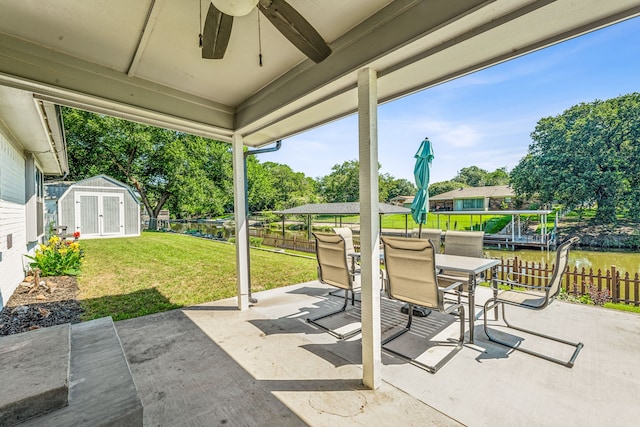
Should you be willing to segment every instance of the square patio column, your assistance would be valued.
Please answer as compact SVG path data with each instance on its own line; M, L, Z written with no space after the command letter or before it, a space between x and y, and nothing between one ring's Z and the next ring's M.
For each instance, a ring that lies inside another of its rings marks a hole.
M379 248L380 238L379 219L378 178L377 104L377 72L371 69L363 69L358 72L358 116L359 138L359 172L361 269L361 301L363 385L372 389L378 388L381 384L381 365L380 284L379 271L380 267Z
M248 230L246 214L245 191L244 159L243 150L243 140L242 136L236 133L232 139L232 157L234 192L234 208L236 240L236 263L237 285L237 297L238 309L245 310L249 308L249 266L248 243Z

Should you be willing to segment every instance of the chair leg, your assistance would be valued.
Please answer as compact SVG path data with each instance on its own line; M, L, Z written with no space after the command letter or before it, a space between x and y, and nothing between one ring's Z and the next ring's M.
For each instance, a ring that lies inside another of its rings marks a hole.
M409 303L408 312L408 320L407 324L404 328L382 341L382 348L388 352L393 354L408 361L412 364L433 374L434 374L456 354L462 348L464 340L465 324L465 312L464 307L461 303L459 307L460 333L459 339L456 344L455 348L436 364L432 366L416 360L404 354L384 346L404 334L410 331L413 318L413 313L414 305Z
M330 292L329 295L334 296L338 296L340 292L344 292L348 294L350 291L351 293L351 305L354 306L355 306L355 291L351 291L344 289L337 289Z
M505 313L505 304L501 302L491 299L486 302L484 306L484 331L490 341L495 342L504 346L562 365L572 369L576 359L584 344L580 342L577 343L537 332L535 331L512 325L507 321ZM576 348L568 361L561 360L520 346L515 346L490 334L487 322L487 317L488 311L492 308L497 309L498 304L502 306L502 316L505 323L508 328L520 331L543 338L558 342Z
M339 309L319 316L314 318L307 318L307 322L312 324L326 331L336 338L340 339L344 339L349 338L356 335L361 332L361 328L342 334L339 333L318 323L317 321L340 313L345 312L348 305L349 299L349 290L345 290L344 298L344 302L343 306ZM351 290L352 298L352 306L353 304L354 292Z

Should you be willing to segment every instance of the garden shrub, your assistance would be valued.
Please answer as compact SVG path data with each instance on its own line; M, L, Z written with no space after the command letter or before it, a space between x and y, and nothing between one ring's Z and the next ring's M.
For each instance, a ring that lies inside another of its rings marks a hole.
M32 269L39 269L41 277L49 276L72 275L79 275L83 253L77 240L79 238L80 232L75 232L73 242L57 236L52 236L48 241L48 245L40 244L36 250L34 256L25 255L28 258L34 261L29 264Z

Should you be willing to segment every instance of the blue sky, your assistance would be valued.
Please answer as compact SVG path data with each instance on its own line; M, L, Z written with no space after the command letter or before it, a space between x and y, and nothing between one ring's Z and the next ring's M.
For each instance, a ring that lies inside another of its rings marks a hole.
M551 47L380 106L378 112L379 125L378 132L380 172L413 181L413 156L423 138L427 135L433 144L435 157L431 168L431 182L450 180L462 168L474 165L489 171L505 166L510 171L526 153L531 140L530 135L540 118L558 115L577 103L608 99L634 92L640 92L640 18L634 18ZM333 165L358 158L357 116L351 116L285 140L279 152L259 155L260 162L270 161L287 164L294 170L315 178L329 174Z

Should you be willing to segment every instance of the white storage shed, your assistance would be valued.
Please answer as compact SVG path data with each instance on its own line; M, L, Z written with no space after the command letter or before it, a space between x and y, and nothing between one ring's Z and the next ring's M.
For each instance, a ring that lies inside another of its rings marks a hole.
M100 238L140 236L140 203L131 188L125 184L105 175L99 175L75 183L67 189L57 202L58 226L66 226L69 234L79 231L83 238Z

